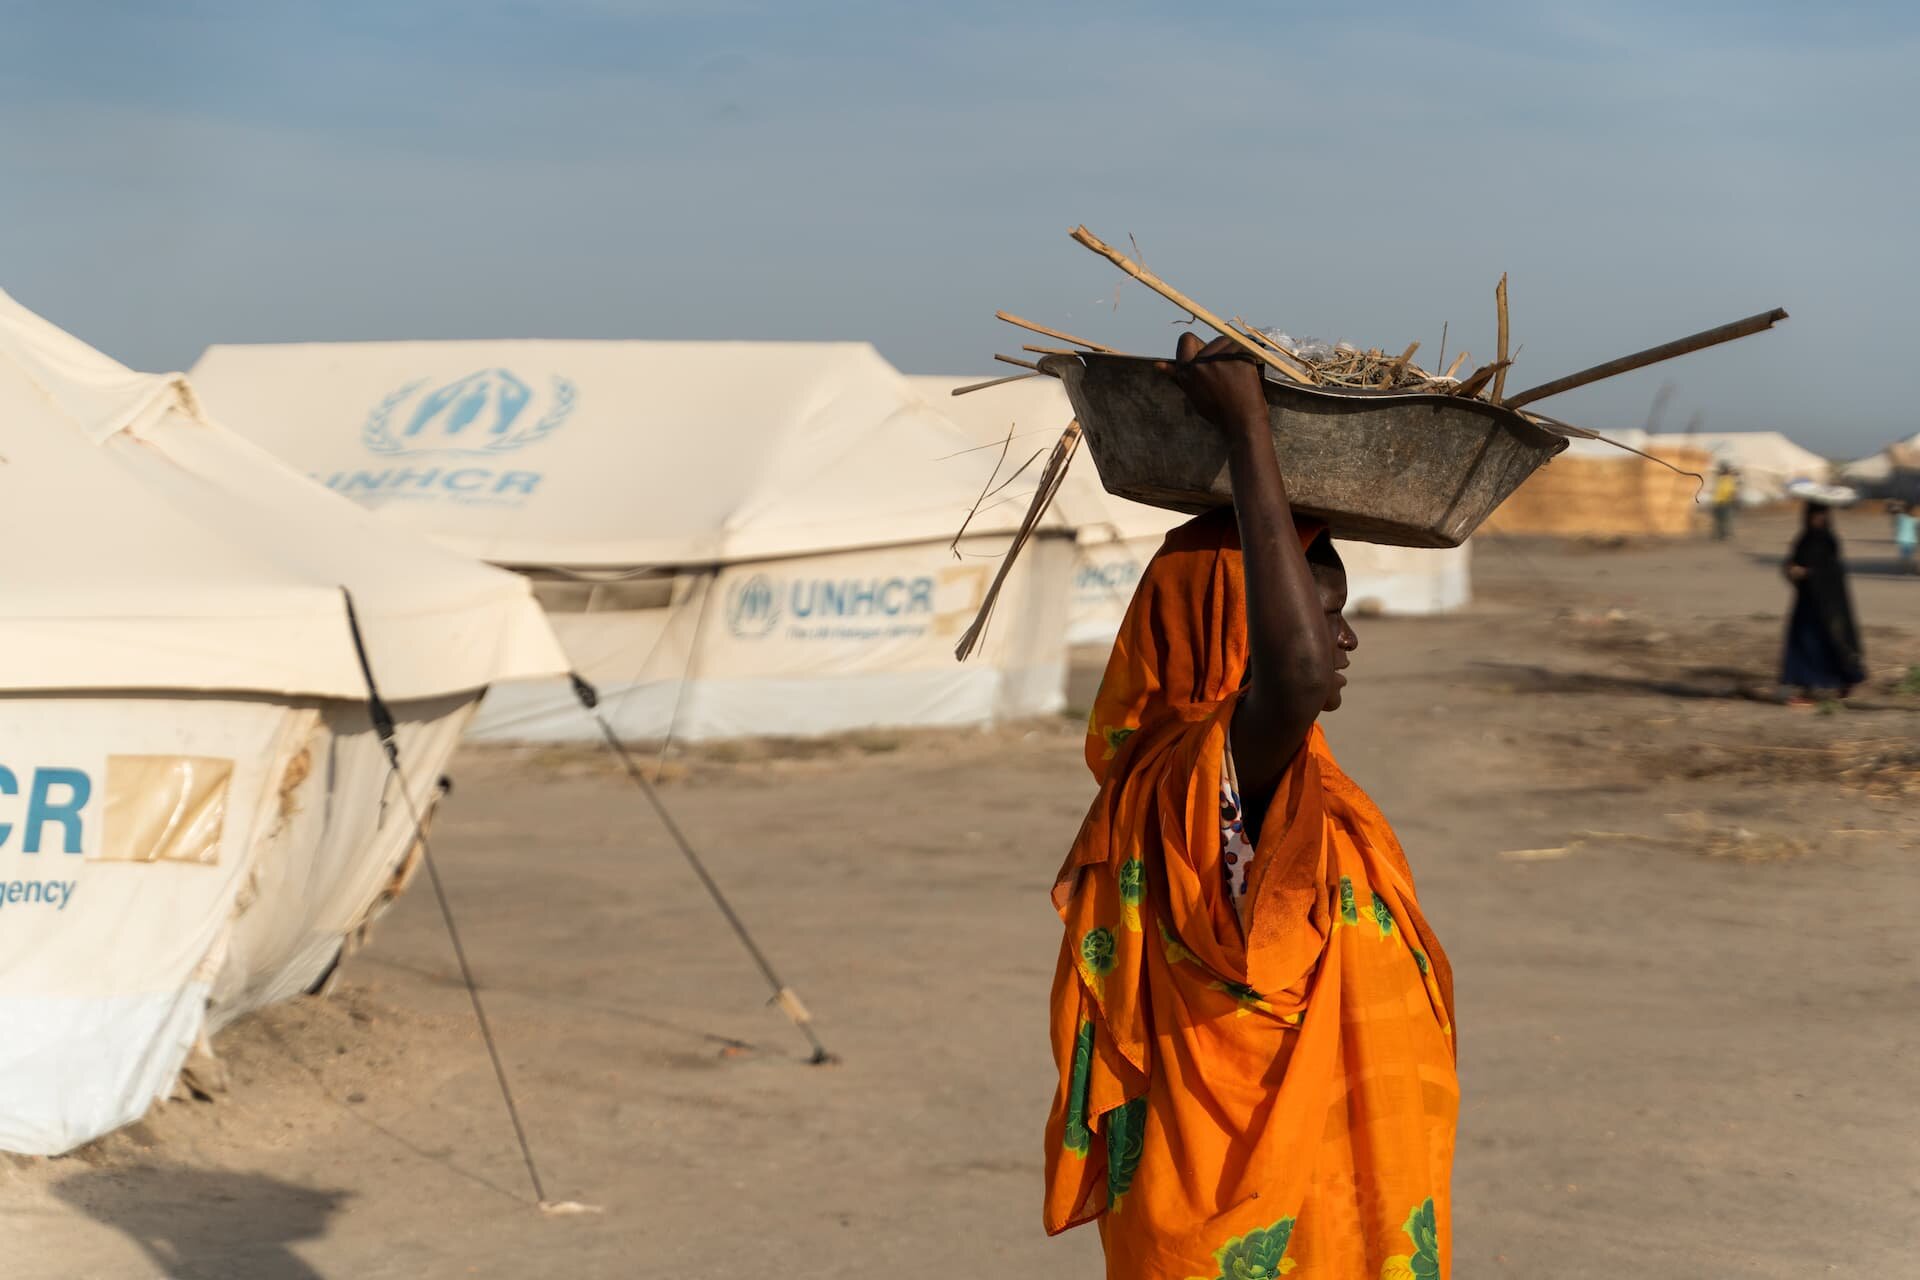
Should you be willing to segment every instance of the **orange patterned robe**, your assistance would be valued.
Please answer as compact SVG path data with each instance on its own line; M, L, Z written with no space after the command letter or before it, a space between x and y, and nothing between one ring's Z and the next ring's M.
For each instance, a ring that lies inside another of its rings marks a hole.
M1450 1271L1449 1183L1458 1104L1450 968L1418 907L1408 863L1384 817L1335 763L1317 726L1274 793L1247 882L1244 925L1222 882L1221 781L1229 728L1247 664L1244 581L1233 512L1223 509L1176 529L1147 569L1117 640L1090 723L1087 759L1102 788L1058 877L1053 896L1066 929L1050 1009L1060 1084L1047 1128L1045 1225L1050 1234L1098 1218L1112 1280L1439 1280Z

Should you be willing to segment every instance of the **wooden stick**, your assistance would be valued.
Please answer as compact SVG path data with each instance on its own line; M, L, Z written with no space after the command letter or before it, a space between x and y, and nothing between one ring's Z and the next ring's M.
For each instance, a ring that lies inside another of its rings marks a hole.
M1497 308L1497 340L1496 359L1497 369L1494 375L1491 399L1494 404L1501 404L1504 393L1506 371L1511 362L1509 355L1509 324L1507 274L1503 272L1495 291Z
M1022 549L1039 525L1062 485L1081 438L1080 423L1075 419L1070 422L1055 446L1032 497L1029 508L992 581L973 620L956 646L955 654L957 661L966 661L982 638L1004 583Z
M1414 341L1392 363L1393 369L1397 371L1406 367L1420 347L1420 342Z
M1453 362L1448 368L1443 376L1453 379L1461 366L1470 358L1470 352L1464 351L1457 354Z
M1772 310L1615 359L1526 390L1508 399L1505 404L1515 408L1541 399L1712 346L1764 331L1789 316L1785 309Z
M1061 348L1027 344L1023 344L1021 349L1027 352L1050 355L1076 356L1082 353L1078 350L1069 348Z
M1037 372L1044 372L1038 364L1018 358L996 353L993 358L998 361Z
M1494 380L1510 365L1511 361L1503 361L1481 367L1455 388L1450 389L1449 394L1468 397L1477 396L1481 390Z
M1045 376L1037 373L1021 373L952 388L950 396L958 396L1014 382L1026 380L1036 376Z
M1114 349L1105 345L1081 339L1067 333L1029 321L1002 310L995 313L997 319L1033 332L1091 350L1108 353L1114 353Z
M1272 349L1250 338L1236 329L1227 321L1192 300L1154 274L1100 240L1083 225L1069 233L1075 241L1106 258L1124 272L1207 324L1250 354L1294 382L1311 385L1316 381L1312 373Z

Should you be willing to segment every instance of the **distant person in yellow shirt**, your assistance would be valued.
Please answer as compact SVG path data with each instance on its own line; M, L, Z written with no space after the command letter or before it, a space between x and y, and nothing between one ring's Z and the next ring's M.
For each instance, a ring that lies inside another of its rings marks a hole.
M1731 536L1733 519L1740 492L1738 476L1729 464L1723 463L1718 467L1712 494L1712 503L1715 540L1724 541Z

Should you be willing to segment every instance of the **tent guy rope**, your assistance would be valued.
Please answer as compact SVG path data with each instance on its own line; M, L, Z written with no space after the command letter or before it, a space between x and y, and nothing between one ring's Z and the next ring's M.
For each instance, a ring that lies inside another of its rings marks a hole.
M341 589L349 630L366 687L368 712L414 826L414 832L454 951L533 1189L536 1205L544 1214L563 1215L599 1212L597 1207L571 1201L551 1202L546 1193L512 1089L482 1002L426 832L423 817L415 801L399 755L396 720L379 692L351 593L344 585Z
M783 982L659 796L657 789L647 778L598 708L599 696L593 685L576 673L569 676L576 697L595 720L609 748L618 756L630 778L644 795L669 834L773 990L773 1000L802 1033L813 1050L812 1065L833 1065L840 1060L825 1047L812 1027L810 1013L792 988Z

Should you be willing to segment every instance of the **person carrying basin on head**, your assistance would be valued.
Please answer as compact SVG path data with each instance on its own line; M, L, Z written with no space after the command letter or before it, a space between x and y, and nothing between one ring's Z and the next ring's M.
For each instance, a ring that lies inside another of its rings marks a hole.
M1173 531L1147 568L1119 633L1090 720L1086 752L1100 788L1052 892L1065 929L1050 1008L1059 1089L1046 1127L1044 1222L1050 1233L1098 1220L1109 1278L1187 1280L1195 1276L1445 1277L1451 1270L1450 1178L1458 1104L1450 966L1419 908L1407 859L1383 815L1336 763L1317 720L1340 706L1356 637L1343 616L1347 577L1326 528L1294 516L1273 445L1260 372L1221 340L1206 346L1187 334L1169 367L1195 409L1227 436L1233 502Z

